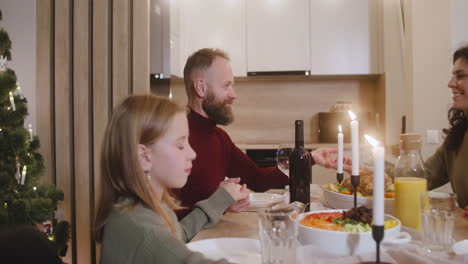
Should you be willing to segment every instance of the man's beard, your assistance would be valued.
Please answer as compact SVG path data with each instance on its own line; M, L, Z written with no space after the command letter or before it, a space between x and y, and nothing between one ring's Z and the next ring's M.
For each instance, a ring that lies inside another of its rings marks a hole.
M202 101L202 107L205 112L211 120L213 120L216 124L223 125L228 125L234 121L234 116L230 107L227 106L228 103L232 103L232 100L216 101L215 97L213 93L209 91L206 98Z

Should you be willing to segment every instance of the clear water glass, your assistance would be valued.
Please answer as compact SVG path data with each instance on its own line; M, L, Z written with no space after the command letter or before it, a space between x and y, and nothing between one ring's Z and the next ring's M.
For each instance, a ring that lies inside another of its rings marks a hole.
M283 173L289 177L289 156L293 149L294 148L293 145L289 144L283 144L278 147L277 156L277 163L278 167Z
M295 211L291 208L283 208L279 209L266 209L258 212L259 218L259 232L261 247L262 264L283 264L296 263L296 249L298 244L297 237L297 225L292 217Z
M421 193L421 212L422 234L422 246L426 251L431 252L449 251L451 248L454 241L453 238L453 232L455 220L456 199L456 195L452 193L436 192Z

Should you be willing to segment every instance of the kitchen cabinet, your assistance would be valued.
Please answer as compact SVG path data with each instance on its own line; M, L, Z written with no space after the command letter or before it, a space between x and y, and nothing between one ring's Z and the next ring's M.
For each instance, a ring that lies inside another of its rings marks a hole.
M171 28L170 32L171 54L171 74L183 77L183 68L189 55L199 49L209 47L223 49L230 55L234 76L246 76L248 72L310 71L312 75L378 74L383 72L380 59L381 44L379 34L380 23L379 10L380 0L296 0L292 1L282 0L171 0Z
M311 73L313 75L367 74L373 74L382 72L379 65L378 21L377 14L379 1L369 0L310 0L310 21L311 43L310 49Z
M179 17L173 20L179 20L174 22L174 34L178 36L176 45L180 45L180 54L179 58L174 58L181 66L173 68L178 71L172 73L176 75L182 76L184 64L187 58L194 52L202 48L219 48L227 52L231 59L231 63L234 76L246 76L246 49L245 41L246 37L245 0L181 0L173 2L178 2L180 14L173 14ZM179 30L179 34L175 34L175 30ZM180 22L180 25L175 24Z
M251 0L246 2L247 38L247 72L276 71L304 71L310 69L310 37L309 0L296 0L292 1L280 0Z

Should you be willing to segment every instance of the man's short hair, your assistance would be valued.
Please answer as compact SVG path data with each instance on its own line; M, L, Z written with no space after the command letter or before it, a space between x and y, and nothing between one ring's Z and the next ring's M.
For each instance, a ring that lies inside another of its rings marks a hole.
M205 48L199 50L194 53L188 58L184 68L184 81L187 94L189 101L193 97L194 91L194 86L193 73L197 71L202 71L206 69L211 66L216 57L221 57L229 61L230 59L226 52L219 49Z

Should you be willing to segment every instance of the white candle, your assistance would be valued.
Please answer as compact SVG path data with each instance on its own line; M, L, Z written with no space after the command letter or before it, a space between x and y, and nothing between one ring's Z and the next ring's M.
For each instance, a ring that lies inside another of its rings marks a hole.
M21 91L21 88L18 81L16 82L17 88L17 94L21 97L19 98L23 98Z
M337 173L343 173L343 137L342 128L340 124L338 127L338 156Z
M352 111L348 111L351 121L350 125L351 127L351 135L352 155L352 176L358 176L359 174L359 124L357 120L356 121L356 116Z
M12 109L14 110L12 111L16 111L16 109L13 95L11 91L9 93L9 97Z
M33 135L32 126L33 125L29 124L28 128L30 136L30 140L32 143L33 139Z
M373 224L376 226L384 226L384 197L385 187L384 168L385 152L384 147L380 145L378 141L373 138L369 136L365 135L366 138L373 147L374 167L374 174L373 203Z
M24 185L26 175L27 169L27 167L25 166L23 166L22 175L21 181L21 185Z

